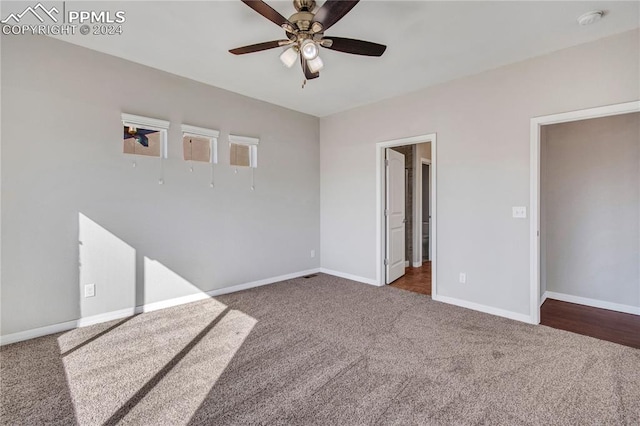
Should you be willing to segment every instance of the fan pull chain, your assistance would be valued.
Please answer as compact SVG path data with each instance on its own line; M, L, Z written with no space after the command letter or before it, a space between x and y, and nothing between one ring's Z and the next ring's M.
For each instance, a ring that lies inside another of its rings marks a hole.
M192 172L194 171L193 164L193 150L192 139L189 139L190 149L190 156L189 160L190 172Z
M164 156L161 152L160 163L160 175L158 183L159 185L163 185L164 183L164 166L163 168L164 162Z
M135 157L136 151L136 145L138 145L134 142L133 146L133 150L134 158L132 162L132 165L134 169L137 165Z
M306 78L305 80L304 78L301 88L304 89L307 82Z
M255 167L251 167L251 190L254 191L255 189Z
M211 163L211 175L209 187L214 188L214 165L212 161Z
M237 174L238 172L237 165L234 170L234 173ZM229 148L231 151L232 144L233 143L229 142ZM234 162L237 162L237 153L236 151L236 155L234 159Z

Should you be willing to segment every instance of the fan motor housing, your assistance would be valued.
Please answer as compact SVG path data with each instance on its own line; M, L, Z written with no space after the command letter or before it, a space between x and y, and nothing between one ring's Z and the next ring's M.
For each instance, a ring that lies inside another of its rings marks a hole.
M308 31L314 18L314 14L306 11L302 11L294 14L289 18L289 22L293 23L299 30L304 31Z
M294 6L297 11L313 11L316 5L315 0L293 0L293 2Z

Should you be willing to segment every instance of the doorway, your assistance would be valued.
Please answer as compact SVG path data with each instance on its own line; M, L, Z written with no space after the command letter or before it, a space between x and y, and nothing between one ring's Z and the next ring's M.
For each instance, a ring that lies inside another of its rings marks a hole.
M436 294L436 180L436 134L432 134L377 143L377 152L377 177L378 201L377 206L378 226L377 233L378 275L377 279L379 286L388 284L424 294Z
M550 298L561 299L563 294L556 292L549 291L548 283L542 273L548 266L543 262L546 246L544 228L540 223L545 221L541 207L544 201L541 197L541 143L545 126L563 123L567 123L640 112L640 101L626 103L534 118L531 121L531 201L531 220L530 225L531 257L530 261L531 305L531 322L535 324L540 323L540 309L544 299L544 294ZM600 301L596 304L597 299L590 297L572 297L564 302L577 303L597 308L620 310L621 304L606 302L606 306ZM598 187L599 181L590 187ZM610 205L604 202L604 206Z

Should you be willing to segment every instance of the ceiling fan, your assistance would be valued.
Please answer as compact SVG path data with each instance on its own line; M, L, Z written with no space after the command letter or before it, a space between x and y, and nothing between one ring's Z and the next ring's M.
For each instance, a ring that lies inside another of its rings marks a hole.
M135 128L137 127L124 126L124 139L134 138L135 141L144 147L148 147L149 143L147 135L152 134L158 132L154 130L143 129Z
M345 16L360 1L336 0L326 0L322 6L314 13L316 4L315 0L292 0L296 11L288 20L262 0L241 0L247 5L260 14L284 29L287 39L271 41L250 45L229 50L233 54L238 55L256 52L279 47L286 47L279 59L289 68L293 66L299 57L303 72L307 80L318 78L319 72L324 65L319 55L320 47L351 54L380 57L385 51L387 46L371 42L341 37L325 37L324 32Z

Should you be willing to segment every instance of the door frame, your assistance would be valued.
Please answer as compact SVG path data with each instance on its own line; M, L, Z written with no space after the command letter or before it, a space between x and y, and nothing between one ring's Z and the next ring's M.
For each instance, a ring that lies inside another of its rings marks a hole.
M384 141L376 143L376 259L376 282L378 286L382 286L386 285L384 260L385 256L386 240L384 209L386 187L385 166L384 160L385 158L384 151L386 148L409 145L431 142L431 160L432 190L431 199L433 203L431 207L433 226L432 224L433 235L431 235L433 247L432 268L432 297L437 295L437 230L436 179L437 175L436 162L437 154L436 137L436 133L427 134Z
M434 199L432 192L432 186L433 188L432 180L433 176L431 159L421 157L418 160L419 170L418 182L417 186L419 191L416 195L418 210L416 210L416 216L418 219L418 229L415 237L418 244L419 266L421 266L423 259L422 236L423 208L422 210L423 198L423 181L422 166L427 164L429 171L429 197L430 201L429 208L432 218L433 214L432 203ZM429 259L431 262L433 253L431 235L433 226L430 221L429 230Z
M541 303L540 284L540 144L541 126L546 125L577 121L636 112L640 112L640 101L633 101L624 103L610 105L573 111L550 115L535 117L531 119L530 130L530 251L530 321L534 324L540 324L540 307Z

